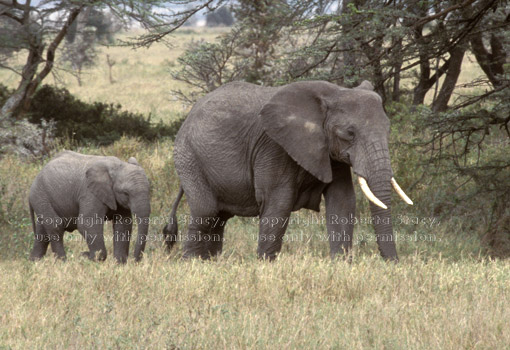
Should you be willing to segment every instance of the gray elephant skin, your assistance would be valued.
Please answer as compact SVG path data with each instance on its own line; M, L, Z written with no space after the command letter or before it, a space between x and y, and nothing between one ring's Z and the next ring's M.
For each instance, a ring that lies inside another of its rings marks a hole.
M183 240L183 256L208 258L222 252L224 225L233 216L259 216L259 235L257 253L259 258L273 260L280 250L291 212L304 208L319 211L322 195L325 200L327 226L331 257L350 251L352 244L353 220L345 220L355 216L355 195L350 167L359 178L364 192L371 201L371 209L379 251L385 259L398 260L392 228L390 202L392 182L405 201L412 203L399 188L393 177L388 148L390 122L384 111L381 98L366 81L356 88L348 89L323 81L294 82L283 87L264 87L242 82L229 83L204 96L194 106L177 134L174 150L175 167L181 183L180 193L172 208L170 222L163 231L169 249L178 239L176 209L184 191L192 213L187 235Z
M58 258L66 259L63 241L64 232L79 231L88 245L89 251L83 253L91 259L105 260L107 255L104 241L103 228L105 219L113 220L113 235L114 255L118 262L123 263L127 262L133 220L132 214L136 215L138 223L138 233L134 256L137 261L141 259L145 247L150 215L150 188L148 179L144 171L132 156L127 163L113 156L103 156L85 155L65 150L45 165L32 184L29 196L29 204L35 239L30 259L35 260L41 259L45 254L50 243L53 251Z

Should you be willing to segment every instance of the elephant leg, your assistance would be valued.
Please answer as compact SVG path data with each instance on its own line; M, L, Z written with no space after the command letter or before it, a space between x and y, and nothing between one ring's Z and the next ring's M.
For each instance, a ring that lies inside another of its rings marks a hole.
M44 228L42 224L36 222L35 227L35 236L33 248L30 254L30 260L34 261L39 260L46 254L48 246L50 242L50 237L46 233Z
M124 212L114 215L113 224L113 240L114 256L118 263L126 263L128 258L129 252L129 248L131 236L132 228L132 217L130 212Z
M47 230L49 232L48 235L50 238L51 247L53 252L56 256L57 258L62 260L66 260L66 255L64 247L64 232L63 228L59 227L54 227L51 231Z
M339 254L344 254L347 256L352 246L352 241L355 218L356 199L352 180L350 167L346 164L341 164L333 169L333 182L329 184L324 193L326 204L326 210L328 237L330 245L330 253L332 259Z
M287 228L292 206L284 209L282 208L269 209L265 211L260 215L259 228L259 237L257 253L259 259L266 259L270 261L274 260L281 249L284 235Z
M193 177L183 177L181 183L187 198L190 209L190 219L188 225L188 230L187 234L183 239L183 259L198 257L205 259L209 259L211 255L208 251L209 245L210 235L213 229L215 218L219 216L216 199L212 191L208 186L208 182L199 169L194 169Z
M107 253L104 241L103 231L104 225L104 215L99 215L96 213L92 214L83 214L84 221L78 223L78 229L81 234L84 238L87 243L90 252L85 252L82 254L86 256L90 259L95 261L96 257L99 261L103 261L107 258Z
M267 157L256 160L254 174L255 195L259 208L259 234L257 252L258 259L266 259L270 261L274 260L281 249L283 241L283 237L286 231L291 213L297 198L295 176L298 167L293 161L289 162L287 153L282 153L278 154Z
M205 243L206 247L205 248L209 256L213 257L221 254L223 245L224 238L224 231L226 223L232 216L232 215L222 212L220 212L219 216L215 217L211 228L210 233L207 238Z
M65 261L66 257L63 240L64 234L63 220L56 214L52 208L49 205L39 211L46 213L41 222L36 222L36 235L34 243L34 247L30 257L33 261L41 258L46 254L48 246L51 243L52 250L56 257Z
M266 259L270 261L274 260L281 249L284 235L286 231L293 206L295 199L295 194L292 187L281 186L277 190L273 189L270 194L266 192L263 200L260 205L259 230L259 237L257 253L259 259Z
M189 223L187 236L184 238L183 251L183 258L187 259L188 258L199 257L205 260L209 259L210 255L207 250L207 245L210 235L212 227L211 222L214 217L200 216L192 216L191 222Z
M223 213L208 216L204 215L200 216L196 216L192 215L188 228L188 235L184 238L183 251L183 258L199 257L206 260L221 253L223 244L223 239L224 227L228 219L232 217L232 215Z

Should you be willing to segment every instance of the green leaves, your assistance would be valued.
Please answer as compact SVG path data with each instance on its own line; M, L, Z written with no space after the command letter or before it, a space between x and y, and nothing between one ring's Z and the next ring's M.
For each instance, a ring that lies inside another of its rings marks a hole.
M119 139L124 135L134 137L138 137L146 141L154 141L162 137L174 137L183 120L182 118L170 125L160 124L153 124L150 119L141 114L123 111L121 105L96 102L91 104L85 103L76 98L63 88L55 88L45 85L36 94L33 101L29 119L30 122L39 124L44 120L55 122L55 136L81 144L95 143L101 145L108 145Z

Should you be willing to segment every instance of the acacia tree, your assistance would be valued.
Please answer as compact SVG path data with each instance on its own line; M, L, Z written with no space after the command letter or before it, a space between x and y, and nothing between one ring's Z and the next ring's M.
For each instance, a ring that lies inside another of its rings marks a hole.
M213 90L223 84L235 80L242 80L254 83L268 85L277 85L288 81L288 77L284 71L278 71L281 67L278 61L289 47L297 46L299 39L292 35L296 28L295 23L306 19L312 14L321 14L325 12L328 6L327 1L279 0L266 0L262 1L242 0L233 4L231 8L236 17L236 22L230 32L219 37L216 43L203 43L190 45L178 60L180 65L178 69L170 69L171 74L174 79L187 83L193 89L184 93L180 90L173 91L177 98L187 103L193 103L200 96Z
M21 115L29 109L32 98L37 88L54 68L56 51L72 25L81 13L88 8L100 9L107 8L114 14L128 21L137 21L147 30L145 34L124 44L136 46L147 46L156 41L165 40L166 36L184 24L189 18L202 9L212 10L221 4L223 0L206 0L202 1L188 0L161 1L157 0L136 1L128 0L99 1L87 0L79 0L70 2L45 0L38 2L36 6L29 0L23 2L15 0L0 0L0 19L8 20L12 27L11 34L16 40L7 39L10 35L4 35L0 47L5 48L13 47L17 50L26 53L26 60L21 70L8 66L10 70L14 70L20 75L20 81L14 93L9 97L0 110L0 123L12 116Z
M96 56L95 43L95 31L90 30L86 30L90 14L92 9L90 6L81 11L74 23L74 35L66 34L66 43L63 55L63 60L70 62L77 80L79 86L82 86L82 71L83 67L92 65Z
M91 7L87 7L79 14L77 18L70 27L65 38L65 44L62 55L62 60L71 64L73 74L76 78L79 86L82 86L82 72L83 68L94 64L97 57L97 49L98 43L114 44L114 34L123 28L122 21L109 12L99 9Z

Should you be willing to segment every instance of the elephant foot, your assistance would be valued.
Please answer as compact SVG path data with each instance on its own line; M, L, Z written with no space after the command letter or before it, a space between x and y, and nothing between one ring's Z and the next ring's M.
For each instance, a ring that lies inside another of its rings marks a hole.
M126 264L128 259L126 256L118 256L120 257L116 257L116 260L118 264ZM136 261L140 261L138 260L140 259L136 260Z
M88 258L89 260L96 261L102 261L106 260L106 253L103 253L99 251L97 252L92 253L88 251L86 251L81 253L81 255Z
M54 254L55 260L63 262L66 262L67 261L67 257L64 255L62 255Z
M330 254L331 259L333 262L338 261L343 261L349 263L347 264L351 264L353 260L353 256L351 252L349 251L345 252L343 249L341 252L333 253Z
M277 254L276 253L270 254L262 253L264 254L260 253L258 255L258 259L262 261L274 262L276 260L277 256Z
M43 256L30 256L29 259L30 261L35 262L42 260Z
M163 232L164 240L165 242L167 251L170 251L173 247L177 241L178 238L177 229L176 225L168 224L164 227Z

